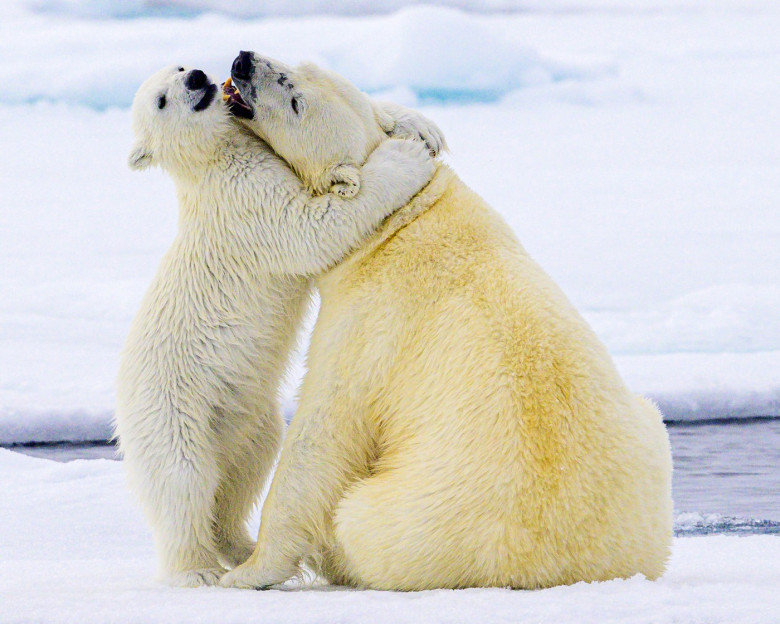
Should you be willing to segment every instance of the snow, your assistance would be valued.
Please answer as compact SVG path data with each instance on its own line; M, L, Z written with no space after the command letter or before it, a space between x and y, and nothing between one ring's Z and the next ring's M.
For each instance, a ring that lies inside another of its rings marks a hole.
M195 65L224 76L239 49L254 49L261 41L263 53L289 61L312 60L346 75L370 93L404 86L423 98L438 99L457 97L480 100L495 100L514 89L560 81L591 78L609 70L598 64L564 63L542 58L504 27L499 16L475 16L453 9L422 6L409 8L393 15L374 18L327 18L294 20L242 21L208 13L191 20L154 18L134 20L69 20L73 28L61 28L63 19L46 14L23 14L14 30L24 30L24 37L10 35L0 47L0 79L15 87L0 92L0 102L14 104L43 100L85 104L94 107L129 106L139 84L154 71L177 57L181 63ZM172 23L186 31L186 36L170 37ZM483 42L491 41L490 63L487 67ZM112 52L104 54L95 53L100 47ZM15 21L7 20L9 32ZM459 45L450 45L455 36Z
M258 592L212 588L174 590L154 581L155 563L151 536L126 488L121 463L109 460L79 460L61 464L0 449L0 524L4 538L0 543L0 619L5 623L38 621L85 624L93 622L236 622L259 621L266 623L365 622L400 624L404 622L543 622L560 621L584 623L630 622L634 624L667 622L716 624L767 623L777 622L777 591L780 586L780 538L766 535L675 538L673 556L667 573L655 583L639 578L532 591L497 589L405 593L358 591L324 587L295 591L290 590ZM681 522L690 524L703 521L702 516L687 514Z
M119 3L115 0L15 0L16 3L43 12L61 13L92 17L139 17L151 15L183 16L196 15L202 12L215 12L244 17L285 16L319 14L359 15L390 12L405 7L423 3L419 0L345 0L335 3L330 0L265 0L261 3L254 0L123 0ZM771 0L425 0L424 4L453 7L477 13L540 12L651 12L688 10L695 11L705 6L711 9L729 8L747 11L772 7Z
M563 288L610 349L630 388L657 399L669 420L780 415L780 149L780 83L775 79L780 55L780 14L777 3L679 0L517 2L505 13L497 0L484 12L475 1L456 3L461 7L409 6L396 13L364 16L366 2L349 2L348 16L320 16L316 1L298 3L299 18L236 19L266 3L17 0L0 7L0 125L4 144L0 159L0 442L106 439L109 435L118 355L131 318L177 225L173 184L159 171L132 173L125 166L131 143L128 107L138 83L162 65L182 62L225 76L237 49L255 49L291 62L308 58L342 73L376 95L418 107L442 126L452 149L446 160L506 218L523 244ZM294 389L303 369L298 356L283 394L288 415L294 408ZM138 8L137 19L112 19L130 6ZM386 1L374 11L381 14L402 3Z

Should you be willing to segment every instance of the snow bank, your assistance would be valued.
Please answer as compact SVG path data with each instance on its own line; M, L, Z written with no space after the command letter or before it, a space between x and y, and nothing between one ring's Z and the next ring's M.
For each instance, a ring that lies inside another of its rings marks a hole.
M244 17L256 17L280 15L293 16L324 14L357 15L387 13L410 5L421 4L421 0L348 0L334 3L330 0L265 0L261 3L254 0L15 0L22 5L35 10L91 17L138 17L152 15L183 16L209 11ZM678 10L698 11L708 9L738 8L748 10L773 6L771 0L753 0L749 3L742 0L424 0L424 4L453 7L472 12L553 12L557 13L606 12L652 12Z
M358 15L387 13L415 4L420 4L419 0L349 0L335 3L330 0L265 0L261 2L252 0L23 0L24 5L34 10L90 17L139 17L153 15L175 16L194 15L204 12L214 12L243 17L320 15L325 14ZM425 4L454 7L479 12L500 12L521 10L529 3L518 0L426 0Z
M667 421L699 421L719 419L780 416L780 351L750 353L680 353L643 356L616 356L615 360L619 370L630 387L654 399L659 405Z
M346 75L363 89L373 92L404 87L423 101L493 101L515 89L570 80L589 80L610 70L596 63L578 64L541 57L505 28L499 17L475 17L454 9L427 7L407 8L389 18L275 20L248 23L213 15L174 22L182 34L171 38L172 20L150 18L131 23L119 20L101 21L80 20L63 29L57 18L26 16L0 46L0 80L15 87L0 92L0 102L19 103L40 100L58 100L100 108L129 105L139 84L156 69L174 62L201 67L225 78L239 49L254 49L290 61L311 60Z
M776 594L780 579L780 540L773 536L677 538L668 572L659 581L650 582L642 578L560 587L539 591L515 591L500 589L402 593L357 591L334 588L258 592L217 589L171 589L156 583L152 538L126 488L120 463L107 460L80 460L64 464L28 457L0 449L0 531L6 539L0 540L0 601L4 623L39 621L86 624L94 622L244 622L285 623L370 622L399 624L407 622L508 622L650 623L769 624L777 621Z

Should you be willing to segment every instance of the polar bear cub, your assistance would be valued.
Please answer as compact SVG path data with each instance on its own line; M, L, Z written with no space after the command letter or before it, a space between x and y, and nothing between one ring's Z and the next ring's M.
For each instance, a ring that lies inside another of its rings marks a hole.
M668 438L658 409L627 391L607 351L560 290L523 249L502 219L443 165L426 188L385 223L361 248L317 280L322 303L311 341L298 410L290 426L263 511L256 550L248 561L221 578L223 586L264 587L286 581L305 560L332 582L388 590L500 586L535 588L643 574L654 579L664 572L672 537L671 460ZM344 82L312 66L293 68L256 55L239 62L232 73L249 108L257 112L244 122L268 141L304 178L315 181L328 170L326 148L294 138L325 118L348 124L330 128L331 133L352 132L353 98L334 98ZM295 132L286 132L275 116L298 120ZM306 102L303 115L291 105L299 92ZM336 151L333 162L349 158Z
M244 524L277 455L283 428L277 394L299 320L308 301L310 277L332 265L362 241L393 210L403 205L429 180L435 167L422 142L387 140L376 123L366 161L354 161L334 172L330 181L340 189L345 174L350 181L349 200L332 193L313 198L286 164L265 144L235 122L216 82L200 70L169 66L152 76L140 87L133 104L133 126L137 141L130 157L131 168L159 165L175 180L179 203L179 232L165 256L133 322L121 357L115 427L131 485L139 497L153 530L163 574L175 585L214 584L227 566L235 566L251 554L254 544ZM418 118L421 133L427 133L424 118Z

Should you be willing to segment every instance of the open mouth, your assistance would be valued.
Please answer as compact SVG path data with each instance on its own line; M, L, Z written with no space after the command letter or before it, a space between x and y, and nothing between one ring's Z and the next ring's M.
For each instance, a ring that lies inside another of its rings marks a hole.
M193 108L194 111L197 112L204 110L210 106L213 100L217 90L216 84L210 83L206 88L206 90L202 98Z
M228 78L223 85L222 92L222 98L227 103L230 113L237 117L245 119L252 119L254 115L253 109L244 101L236 87L232 83L231 78Z

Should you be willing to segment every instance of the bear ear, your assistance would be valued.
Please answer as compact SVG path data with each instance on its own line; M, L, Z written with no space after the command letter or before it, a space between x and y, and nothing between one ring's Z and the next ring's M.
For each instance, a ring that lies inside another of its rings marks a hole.
M305 97L302 93L298 92L291 96L290 103L291 108L295 115L299 117L304 114L306 110L308 105L307 101Z
M360 170L356 165L347 163L341 163L330 168L325 174L325 182L324 187L329 188L329 192L337 194L342 197L349 198L356 196L360 189L361 183Z
M128 160L129 167L134 170L143 170L153 165L153 156L150 150L145 146L139 143L136 143L130 153Z

